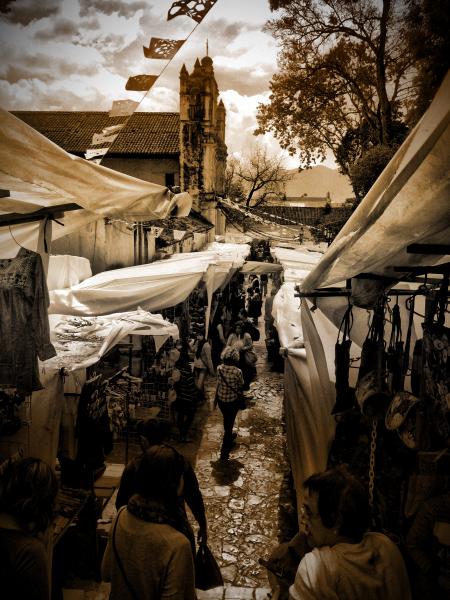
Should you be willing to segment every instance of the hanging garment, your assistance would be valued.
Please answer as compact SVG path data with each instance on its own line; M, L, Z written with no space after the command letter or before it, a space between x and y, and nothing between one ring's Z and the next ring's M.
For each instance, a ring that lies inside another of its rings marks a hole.
M49 304L48 292L40 254L21 248L14 259L0 259L0 386L4 387L15 388L19 394L29 395L32 391L43 389L39 379L38 360L44 361L56 355L55 349L50 342L49 327L47 308Z

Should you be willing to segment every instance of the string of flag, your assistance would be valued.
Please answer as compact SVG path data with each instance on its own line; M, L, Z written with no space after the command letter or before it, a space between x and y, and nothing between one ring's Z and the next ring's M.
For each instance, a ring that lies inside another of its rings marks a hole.
M231 201L227 199L219 201L218 205L225 214L228 219L235 224L238 221L230 214L229 210L237 212L250 218L254 222L246 225L246 229L263 236L272 238L281 241L298 241L302 237L300 232L297 230L289 227L285 227L256 215ZM269 232L258 229L256 223L265 225L276 226L281 230L277 233L273 231Z
M228 199L221 199L220 203L233 209L238 211L248 217L252 219L256 222L267 225L276 225L280 227L285 230L293 232L297 235L298 231L291 227L281 225L275 221L268 220L260 216L260 214L256 214L249 208L245 208L234 202ZM300 223L296 223L296 225L312 229L320 230L318 228ZM270 213L261 213L272 216L273 218L277 218L277 216Z
M93 136L90 146L85 153L85 158L99 165L117 138L120 132L127 124L129 120L150 91L158 79L164 72L180 49L193 33L218 0L206 0L199 2L192 0L175 0L167 12L167 22L179 16L186 16L195 21L196 25L185 39L168 39L156 37L151 37L148 47L143 46L144 58L164 60L168 61L158 74L141 74L130 76L124 88L128 91L145 92L139 102L130 99L114 100L108 114L109 118L124 119L119 123L105 127Z

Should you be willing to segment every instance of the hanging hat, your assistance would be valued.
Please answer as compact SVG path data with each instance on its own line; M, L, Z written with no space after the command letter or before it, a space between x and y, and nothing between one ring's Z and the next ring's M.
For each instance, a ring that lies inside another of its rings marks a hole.
M370 371L359 380L355 392L355 397L363 415L370 418L379 419L384 418L391 399L383 377L380 377L377 371Z
M400 391L395 394L388 408L385 419L385 425L388 430L398 430L404 423L411 408L421 401L412 394L406 391Z

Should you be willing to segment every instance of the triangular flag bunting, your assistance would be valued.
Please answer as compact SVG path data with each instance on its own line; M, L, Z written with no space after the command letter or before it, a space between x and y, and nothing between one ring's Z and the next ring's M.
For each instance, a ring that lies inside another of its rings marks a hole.
M118 101L113 101L111 110L109 112L109 117L119 117L128 116L134 113L134 112L139 105L139 103L131 100L116 100Z
M145 57L151 59L171 59L176 53L183 44L185 40L176 40L157 38L151 38L150 43L148 48L144 46L143 49Z
M125 89L131 91L148 91L153 85L157 79L158 76L152 75L138 75L129 78L126 84Z
M200 23L209 11L215 4L217 0L205 0L202 2L198 2L190 0L178 0L174 2L169 10L167 20L170 20L181 15L185 15L191 18L198 23Z
M110 147L103 147L105 148L92 149L88 149L85 154L85 159L89 160L98 156L104 156L107 152L109 148Z
M178 241L182 239L184 236L186 232L187 231L177 230L173 230L173 233L174 239Z
M160 236L162 233L164 228L162 227L160 227L152 226L150 229L151 234L156 238Z
M94 134L93 137L92 141L92 145L107 144L114 142L117 137L118 134L108 135L103 134L105 133L102 133L98 134Z
M124 124L120 124L122 125L115 125L106 127L102 129L102 133L106 135L110 135L114 133L118 133L124 126Z

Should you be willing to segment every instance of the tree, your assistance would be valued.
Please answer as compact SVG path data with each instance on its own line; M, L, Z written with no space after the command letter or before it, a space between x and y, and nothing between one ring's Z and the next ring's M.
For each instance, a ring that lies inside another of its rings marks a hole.
M413 63L404 32L401 10L403 0L270 0L271 9L279 11L279 16L266 24L266 28L280 43L279 72L272 77L269 104L258 105L258 133L273 131L283 147L293 154L299 151L301 167L307 167L326 157L330 149L338 161L342 172L349 175L352 162L343 159L342 145L352 136L353 161L359 159L367 148L379 145L392 147L399 143L398 129L395 124L402 121L405 107L414 95L411 79Z
M240 160L234 158L228 161L226 178L227 196L243 204L247 207L253 207L258 206L266 201L269 196L285 196L284 187L285 183L291 179L291 174L285 170L282 157L270 155L266 147L258 144Z
M414 84L417 93L411 104L407 118L411 126L415 124L428 107L442 81L450 67L450 0L407 0L408 11L405 21L405 36L415 64L415 71Z

